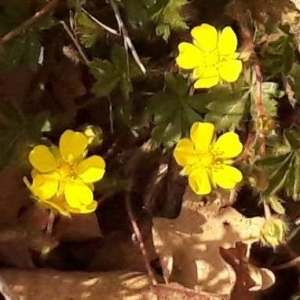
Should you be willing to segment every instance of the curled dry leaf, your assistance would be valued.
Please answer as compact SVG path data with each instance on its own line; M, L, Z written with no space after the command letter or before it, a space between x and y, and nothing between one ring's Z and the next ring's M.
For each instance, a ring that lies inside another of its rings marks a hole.
M226 249L220 248L220 254L225 261L233 268L237 276L237 279L235 285L231 294L231 300L240 300L238 299L249 300L256 299L255 293L250 293L266 289L273 285L275 281L275 277L274 273L270 270L264 268L260 268L253 265L248 261L247 252L248 252L247 245L240 243L236 243L235 248Z
M264 223L264 218L258 217L250 218L246 218L231 207L220 209L222 201L217 200L205 206L202 201L193 201L185 197L181 212L178 218L174 219L154 218L153 235L154 243L162 265L164 276L167 280L179 283L187 287L218 294L230 295L236 281L236 275L232 267L227 264L221 256L219 252L220 247L227 249L234 247L236 242L243 242L249 246L253 243L259 240L259 236L260 230Z
M275 277L274 273L270 270L265 268L259 268L255 266L249 264L248 266L250 278L251 277L255 283L255 286L252 287L248 290L252 291L256 291L268 289L270 287L275 283Z
M290 0L295 6L299 11L300 9L300 1L298 0Z

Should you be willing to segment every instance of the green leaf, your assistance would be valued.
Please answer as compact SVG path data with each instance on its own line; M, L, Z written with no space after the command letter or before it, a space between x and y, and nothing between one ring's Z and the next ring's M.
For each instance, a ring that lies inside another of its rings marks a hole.
M129 56L127 56L126 50L122 47L115 44L112 48L110 55L110 61L107 60L95 59L90 63L90 70L96 80L96 82L92 88L92 92L98 97L102 97L110 95L114 89L115 90L119 86L122 93L125 98L128 99L129 95L132 91L132 84L131 79L132 79L142 74L140 70L133 59Z
M189 85L188 87L187 81L184 77L180 76L174 76L174 74L170 73L166 73L165 76L165 84L167 89L172 93L179 96L179 97L183 97L186 96L189 90Z
M283 161L279 164L274 166L269 174L268 188L262 193L265 195L270 196L268 195L273 195L278 191L283 188L287 181L288 181L289 170L292 166L293 156L292 152L286 156L286 157L284 161Z
M263 71L267 74L267 77L274 77L278 76L287 75L292 67L294 59L294 49L293 36L286 32L282 30L278 27L276 32L277 36L277 40L274 40L274 34L272 35L272 39L270 39L270 42L266 42L261 53L261 62Z
M27 160L27 156L30 149L30 145L40 141L43 132L49 130L49 123L47 124L49 117L49 113L42 112L33 116L31 115L21 115L19 111L11 105L4 103L0 107L0 170L10 163L18 163L23 164Z
M282 139L279 144L278 138L276 143L269 144L268 150L272 153L265 157L255 162L255 166L267 172L269 183L267 190L263 193L266 197L275 195L276 192L282 189L284 191L295 200L300 200L300 136L300 132L298 127L292 127L292 128L284 130Z
M110 95L110 94L117 86L120 81L120 77L117 71L114 67L113 64L106 60L94 59L90 64L90 70L94 77L95 77L96 81L92 88L92 92L98 97L102 97Z
M74 8L73 7L77 10L79 10L81 7L82 6L85 4L86 4L86 0L67 0L67 3L70 8Z
M128 74L129 70L129 57L124 47L121 47L117 45L114 45L112 48L110 55L110 60L117 70L121 72L127 71Z
M188 3L187 0L168 0L165 5L162 9L157 11L158 12L151 17L157 23L156 30L156 34L163 37L163 39L167 41L169 37L172 30L183 30L188 28L188 27L184 19L180 14L182 7Z
M184 19L180 14L182 7L188 3L187 0L124 0L124 6L127 16L128 20L132 27L136 28L140 27L146 30L152 30L154 26L157 35L162 37L164 40L168 39L172 30L180 30L188 28Z
M266 168L270 168L273 167L278 168L279 165L284 164L285 161L290 154L289 152L288 154L277 156L267 156L263 158L256 161L255 164L258 167L262 169Z
M300 161L299 154L297 154L294 156L293 163L289 168L288 179L286 185L286 191L289 197L290 195L295 201L299 200L300 190Z
M284 133L283 133L286 144L293 150L297 151L300 147L300 128L298 127L294 127L289 129L284 130Z
M294 98L298 101L299 104L300 100L300 64L296 63L293 63L292 67L288 75L288 81L291 87L294 94L293 97Z
M222 130L233 129L238 127L244 115L245 111L246 104L249 98L250 92L247 90L243 91L239 85L235 89L231 90L229 86L220 86L212 89L210 98L214 100L210 102L207 106L208 112L205 117L205 121L214 123L217 130Z
M166 24L160 24L156 26L155 31L157 36L161 36L165 41L167 41L171 33L171 30L170 25Z
M104 29L103 29L93 21L85 14L81 12L77 12L79 13L76 13L74 18L75 24L75 29L80 41L86 48L90 48L95 44L98 39L104 35Z
M197 95L193 96L188 95L189 86L187 81L180 75L169 74L165 73L165 92L154 95L150 100L146 108L148 115L152 116L153 118L154 127L152 131L152 136L157 144L163 144L167 147L170 147L183 136L188 136L191 125L195 122L202 120L202 115L206 110L205 106L207 102L201 102L202 98Z
M155 0L145 1L147 0L124 0L124 7L127 15L127 19L128 19L130 24L134 27L143 27L148 23L150 22L150 16L149 9L155 5Z
M40 41L40 35L42 30L50 27L55 22L52 22L51 14L42 18L19 35L0 47L0 69L1 71L10 69L14 67L21 66L28 67L34 70L37 68L42 49ZM27 0L21 1L12 0L4 4L0 5L0 36L3 36L31 17L40 7L40 6L43 1L31 1Z
M266 198L266 200L265 200L277 214L279 214L284 215L285 213L285 209L278 198L279 197L273 196L269 196L271 197Z

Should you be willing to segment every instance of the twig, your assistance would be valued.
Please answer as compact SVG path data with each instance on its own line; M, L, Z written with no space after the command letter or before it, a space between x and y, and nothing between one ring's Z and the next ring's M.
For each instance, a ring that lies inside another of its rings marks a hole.
M82 48L76 38L71 31L71 30L68 26L64 21L60 21L60 22L67 33L73 42L81 56L83 61L88 65L89 63L89 61L87 57L83 51Z
M152 287L157 285L157 282L154 275L150 264L145 246L141 232L138 225L136 221L132 210L130 194L130 190L126 192L125 200L126 208L132 227L138 241L140 250L144 260L145 265Z
M264 114L264 106L262 98L262 82L263 80L260 65L259 65L257 57L255 56L254 60L255 60L253 68L256 78L256 88L255 101L257 116L257 118L263 118ZM266 152L266 138L263 132L258 132L258 139L260 156L261 158L265 156ZM264 214L266 219L269 219L271 216L271 211L268 203L264 200L263 199ZM261 170L260 173L260 178L264 185L267 179L265 170Z
M11 290L7 284L5 280L1 274L0 277L0 292L3 296L5 300L20 300L20 298L14 293Z
M22 33L39 19L41 18L55 8L57 4L58 4L60 0L52 0L48 2L43 6L43 7L30 18L25 21L15 28L3 36L0 40L0 46L2 46L6 43Z
M112 102L110 97L108 95L109 101L109 113L110 127L110 131L112 135L114 132L114 120L113 107Z
M252 153L253 145L255 141L255 138L253 132L250 131L247 136L247 137L246 141L244 145L244 149L240 156L234 161L237 162L238 162L246 160L252 157Z
M295 266L300 266L300 256L297 257L291 260L286 263L281 264L270 268L273 270L280 270L288 268L297 267Z
M47 221L46 232L49 235L53 234L52 233L55 220L55 215L51 210L49 213L49 217Z
M116 19L118 24L119 30L121 33L123 37L125 49L129 48L131 52L134 59L144 75L146 73L146 69L141 61L133 44L130 38L127 30L121 17L120 12L118 7L115 3L114 0L109 0L111 6L115 14Z
M268 219L270 218L272 214L271 215L271 210L269 204L268 205L267 201L263 200L263 205L265 218Z
M115 30L116 29L111 28L103 23L97 19L92 15L88 12L87 12L82 6L81 11L87 16L94 22L99 26L101 27L110 33L115 35L120 36L120 33Z
M253 68L256 78L256 87L255 102L256 106L257 116L260 120L264 115L264 106L262 98L262 83L263 77L262 79L261 69L256 57L255 58L255 62ZM266 146L265 135L261 132L260 131L258 138L260 146L260 154L262 158L265 154L266 150Z

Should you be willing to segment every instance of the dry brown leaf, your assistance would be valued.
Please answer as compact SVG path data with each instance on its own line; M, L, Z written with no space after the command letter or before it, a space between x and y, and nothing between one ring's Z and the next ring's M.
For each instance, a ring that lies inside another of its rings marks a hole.
M43 269L32 271L27 271L15 269L1 269L1 280L7 284L10 294L17 294L23 300L43 300L47 299L52 300L99 300L101 299L110 300L184 300L188 299L195 300L227 300L225 297L208 293L198 293L175 283L168 285L160 284L150 287L150 282L146 274L137 272L99 272L95 273L79 272L64 272L53 270Z
M300 0L290 0L290 2L292 2L299 11L300 9Z
M0 172L0 213L1 217L0 222L0 263L10 266L16 266L22 268L32 268L33 265L28 248L25 242L26 233L21 227L17 225L17 220L21 209L30 203L28 192L24 186L22 179L23 173L21 169L14 169L10 167L7 167Z
M20 210L22 207L27 205L30 201L29 195L27 190L23 183L22 178L24 174L22 170L15 168L11 167L7 167L0 172L0 216L1 214L0 222L0 226L5 226L16 223Z
M227 249L235 246L235 243L241 241L249 245L254 242L258 241L260 229L264 222L264 218L259 217L251 218L246 218L234 209L230 207L220 210L220 198L204 207L202 201L192 201L186 197L183 203L182 209L178 218L172 219L155 218L154 221L153 231L154 243L162 265L164 276L171 281L177 282L187 287L218 294L230 295L232 289L236 281L236 275L232 267L227 264L220 255L219 250L220 247Z
M41 231L46 229L49 222L49 211L43 208L36 202L37 203L34 203L25 210L20 216L18 220L21 225L24 226L33 228Z
M61 241L65 241L80 242L94 239L102 237L101 233L95 212L91 214L83 215L73 215L72 218L63 218L65 217L60 218L54 228L54 235L57 240Z
M233 290L231 296L231 300L238 300L242 298L244 300L249 300L256 299L256 295L250 292L254 292L267 289L275 283L275 277L274 273L270 270L264 268L260 268L253 265L248 261L248 257L247 255L248 249L247 245L241 243L237 243L235 248L226 249L220 248L220 254L225 261L232 266L237 276L237 279Z
M270 270L265 268L259 268L255 266L249 264L248 266L250 278L251 277L255 283L255 287L254 285L250 290L251 291L256 291L268 289L270 287L275 283L275 277L274 273Z
M157 298L150 292L149 285L149 280L145 274L134 272L112 272L96 273L74 272L62 272L44 269L32 271L26 271L15 269L2 269L1 274L13 292L19 295L22 300L43 300L47 299L52 300L97 300L101 299L110 300L156 300Z
M184 287L177 283L171 283L167 285L163 284L159 284L153 288L154 293L158 296L158 300L184 300L188 299L193 300L228 300L227 296L218 295L209 293L202 292L198 293L197 291L190 289Z

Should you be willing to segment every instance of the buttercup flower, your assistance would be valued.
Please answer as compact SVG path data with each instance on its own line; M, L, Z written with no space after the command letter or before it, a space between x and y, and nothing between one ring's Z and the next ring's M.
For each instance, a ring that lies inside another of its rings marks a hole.
M68 216L72 213L88 213L92 212L96 209L97 203L93 198L93 183L99 180L104 176L105 170L105 162L102 157L96 155L86 158L87 153L88 139L83 133L66 130L59 139L59 147L54 146L48 147L41 145L35 146L29 155L29 160L34 169L31 174L32 176L32 184L30 184L27 178L23 178L26 184L39 203L63 215Z
M193 43L183 42L179 44L179 54L175 60L181 69L193 70L192 77L196 80L194 84L194 88L209 88L218 84L220 81L233 82L237 80L242 70L242 64L241 60L237 59L239 53L236 53L237 45L237 38L231 27L225 27L222 32L218 32L215 27L208 24L203 24L192 29L191 34L193 38Z
M242 151L243 147L237 134L233 132L229 132L225 133L216 140L214 124L208 123L197 122L192 125L190 132L190 139L186 138L180 140L174 150L174 156L178 165L184 167L181 174L187 175L190 187L196 194L203 195L209 194L211 192L212 188L218 186L224 189L233 189L242 179L242 173L236 168L232 166L233 161L232 159L239 155Z

